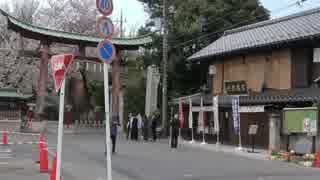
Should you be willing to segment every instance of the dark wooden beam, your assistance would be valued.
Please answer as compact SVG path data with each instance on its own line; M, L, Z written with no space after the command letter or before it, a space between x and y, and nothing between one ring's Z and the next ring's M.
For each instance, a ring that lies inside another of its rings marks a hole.
M20 55L18 56L28 57L41 58L41 53L40 51L28 50L19 50L18 54ZM100 59L96 57L88 57L80 55L76 55L75 60L78 61L89 61L98 63L102 63ZM56 55L53 53L49 53L49 56Z

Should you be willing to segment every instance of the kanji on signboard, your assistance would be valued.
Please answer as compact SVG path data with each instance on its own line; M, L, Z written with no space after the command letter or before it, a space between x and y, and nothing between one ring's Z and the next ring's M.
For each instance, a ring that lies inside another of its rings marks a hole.
M54 79L55 89L57 93L61 87L63 81L65 76L70 68L74 58L74 55L72 54L64 54L60 55L56 55L51 57L51 61L52 73Z

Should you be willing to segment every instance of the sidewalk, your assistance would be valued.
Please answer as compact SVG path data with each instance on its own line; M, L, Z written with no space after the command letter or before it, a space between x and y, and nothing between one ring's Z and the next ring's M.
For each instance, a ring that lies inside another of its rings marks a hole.
M217 146L216 144L204 144L204 145L199 142L196 141L192 143L189 141L182 140L182 144L186 146L194 148L198 148L211 151L217 152L221 152L235 155L240 156L251 159L264 160L268 160L268 154L267 150L257 149L255 149L255 153L250 153L251 149L249 148L243 148L243 150L242 151L238 150L236 146L224 145L221 144Z

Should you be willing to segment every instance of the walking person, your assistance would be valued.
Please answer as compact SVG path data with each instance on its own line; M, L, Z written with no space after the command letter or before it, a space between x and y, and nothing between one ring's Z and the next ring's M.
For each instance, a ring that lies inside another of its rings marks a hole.
M152 132L153 141L155 142L157 139L157 131L156 133L157 129L157 119L155 115L153 115L152 118L151 128Z
M178 144L179 127L179 125L178 114L175 114L174 117L173 121L172 119L170 126L171 124L171 148L177 148Z
M138 119L137 117L133 117L132 120L130 131L131 139L132 140L138 141Z
M129 113L127 124L127 140L129 140L131 131L130 132L131 128L132 120L133 116L132 118L132 113Z
M116 147L117 131L119 125L120 127L119 119L117 115L113 115L110 128L111 130L110 137L111 135L112 147L112 153L115 153L116 151Z
M118 135L118 126L120 126L120 124L117 116L114 116L112 119L111 124L111 128L110 126L111 131L110 133L112 144L112 153L115 153L116 151L117 133Z
M143 122L143 136L145 141L148 141L149 137L149 131L148 133L149 129L149 121L147 117L145 116L147 115L144 115Z
M141 137L142 140L143 132L143 128L144 126L142 117L140 113L137 115L138 123L138 141Z

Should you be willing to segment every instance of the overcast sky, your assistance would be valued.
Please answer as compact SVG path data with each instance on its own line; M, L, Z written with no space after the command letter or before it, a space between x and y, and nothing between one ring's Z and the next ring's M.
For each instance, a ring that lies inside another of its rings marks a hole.
M131 26L136 24L139 25L143 25L145 21L146 21L148 17L146 13L144 11L143 5L139 2L136 0L114 0L115 6L115 14L119 16L121 9L122 9L127 19L127 26ZM279 17L287 15L312 8L315 7L319 7L320 5L320 0L308 0L301 6L296 6L286 9L288 10L283 10L279 11L280 8L286 7L291 4L292 4L298 1L296 0L261 0L261 2L265 7L271 11L271 14L273 18L275 17Z
M143 4L139 2L136 0L113 0L114 4L114 11L112 17L113 20L118 20L120 19L121 9L123 12L123 14L126 20L125 26L127 31L131 29L129 28L142 26L148 18L147 14L144 10ZM288 9L279 11L279 8L287 7L288 5L293 4L293 3L299 1L297 0L260 0L265 7L271 11L271 14L273 18L275 17L279 17L287 15L312 8L315 7L319 7L320 5L320 0L308 0L301 6L295 6ZM9 1L13 1L11 0L0 0L0 4L2 2ZM20 1L18 0L13 0L15 1ZM91 1L95 2L95 0Z

